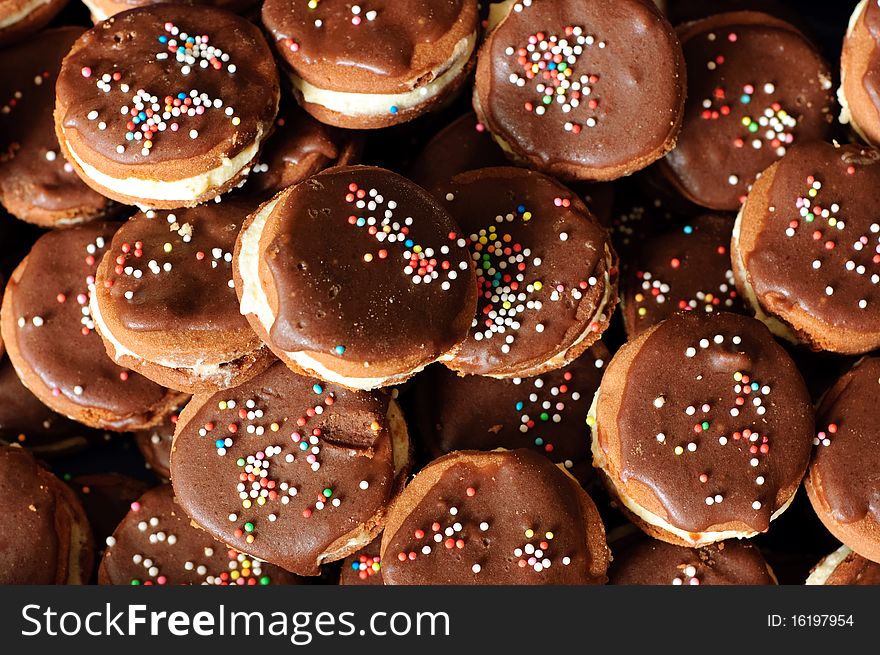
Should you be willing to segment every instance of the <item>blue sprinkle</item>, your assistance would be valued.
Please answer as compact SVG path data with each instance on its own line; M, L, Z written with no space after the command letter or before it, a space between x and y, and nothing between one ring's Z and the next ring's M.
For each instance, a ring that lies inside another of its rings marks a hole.
M693 233L693 227L689 225L685 225L683 229L684 233L689 235Z
M414 241L411 239L407 239L405 242L405 246L408 248L410 248L414 245Z
M742 95L740 101L741 99L741 103L745 104L749 104L750 102L751 97L747 95Z
M535 445L540 446L544 444L544 440L542 438L538 437L534 440Z
M220 439L216 440L215 444L217 448L222 448L225 446L225 442L223 439Z
M356 224L359 227L363 227L366 223L366 219L362 217L361 217L357 219Z
M134 138L132 133L131 132L127 132L129 133L126 133L126 140L130 141Z
M306 451L304 450L308 450L309 446L307 442L305 441L301 441L299 445L301 450Z
M353 564L352 562L352 569L356 571L358 571L360 567L358 562L354 562Z
M525 404L521 401L519 402L517 402L515 407L517 411L521 411L523 409L524 405Z
M315 394L321 394L323 391L322 385L318 384L314 384L312 388Z
M167 36L161 35L163 36L159 36L158 39L160 43L167 43L168 39Z
M389 110L391 114L397 114L398 112L398 107L393 105L392 105Z
M343 355L345 351L345 347L342 345L337 345L334 350L337 355Z
M179 93L177 97L182 100L186 98L186 94L182 92L180 93Z

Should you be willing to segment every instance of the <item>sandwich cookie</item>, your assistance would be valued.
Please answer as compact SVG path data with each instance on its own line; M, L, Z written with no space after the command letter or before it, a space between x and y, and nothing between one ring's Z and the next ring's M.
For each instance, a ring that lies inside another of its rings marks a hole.
M880 357L864 357L824 395L817 410L817 425L816 448L805 484L808 496L819 518L832 534L855 552L875 562L880 562L880 425L876 420L875 405L880 395Z
M86 515L73 490L39 465L30 453L21 447L0 445L0 495L4 500L0 514L3 526L3 540L0 546L0 584L88 584L93 568L94 544Z
M272 36L277 54L288 69L294 93L304 109L324 123L355 129L380 128L409 121L441 105L462 88L473 65L478 33L477 0L370 0L361 4L340 0L267 0L262 7L263 24Z
M473 103L478 117L511 159L563 179L612 180L643 168L673 149L684 111L686 70L681 48L673 28L649 0L510 0L499 5L500 23L490 31L479 52Z
M17 218L45 227L67 227L109 213L111 206L110 201L86 185L62 155L55 132L52 114L55 96L55 83L64 56L83 31L75 26L45 31L14 47L0 51L0 203Z
M279 94L278 73L270 51L257 26L227 11L209 7L162 4L125 11L97 25L79 38L63 61L56 88L55 129L63 152L83 180L100 193L121 202L161 208L193 207L232 188L256 158L277 114Z
M439 358L451 357L466 336L476 307L476 281L465 238L443 207L421 188L395 173L375 167L344 167L327 170L279 193L248 218L236 244L233 266L241 313L246 315L256 333L293 371L356 389L370 389L400 383Z
M745 313L737 291L730 261L730 240L733 224L732 217L718 214L705 214L666 232L641 241L636 247L622 274L622 313L628 336L632 338L677 312L713 313L723 311Z
M397 405L386 393L355 391L296 375L279 362L240 387L210 395L196 395L180 415L172 447L171 472L179 502L196 524L223 543L301 575L319 576L321 564L342 559L370 543L382 529L388 506L395 496L409 467L409 442L405 422Z
M875 0L861 0L855 8L851 16L842 49L840 63L841 84L838 90L838 99L841 107L840 123L849 124L862 139L874 145L880 145L880 4Z
M62 231L49 232L40 238L12 275L4 294L0 324L10 358L24 385L41 401L54 411L94 428L116 431L144 429L158 423L177 406L183 395L168 390L141 376L114 363L107 354L95 327L88 299L95 286L95 273L100 259L108 247L118 224L98 222Z
M382 538L381 555L382 576L385 584L466 584L473 585L604 584L609 560L603 523L592 500L576 481L543 456L527 449L488 452L462 451L439 458L420 471L393 506Z
M659 165L664 177L687 198L700 205L717 210L738 210L757 175L784 154L794 142L829 138L833 127L833 94L830 68L818 51L796 27L766 14L744 11L720 14L681 26L678 30L688 68L688 94L683 125L676 147Z
M643 332L617 352L607 369L590 415L594 461L626 514L649 535L673 544L696 547L734 538L747 538L768 530L770 523L790 505L808 465L813 431L813 410L805 384L791 359L760 321L730 313L705 314L678 314Z
M164 0L82 0L83 4L89 9L92 21L97 24L119 13L133 8L147 6L161 3ZM237 12L244 11L254 4L256 0L175 0L175 4L196 5L209 5Z
M175 497L170 483L151 489L130 505L130 509L113 533L106 541L106 549L98 570L98 583L105 585L187 585L252 586L276 584L298 584L301 580L286 571L239 552L211 538L209 534L192 525Z
M48 24L67 4L67 0L0 0L0 48L11 44L37 32Z
M756 182L736 222L732 242L732 260L737 286L752 310L779 337L817 349L846 354L862 354L880 347L880 224L874 206L880 199L880 153L855 145L839 146L818 142L796 144L782 159L766 170Z
M454 355L443 362L458 373L486 375L500 378L529 377L566 366L597 341L608 325L617 301L617 258L606 231L575 194L551 178L524 169L501 167L463 173L434 190L459 225L477 271L479 300L467 340Z
M841 546L838 550L823 558L811 571L805 584L810 585L880 585L880 563L871 561L855 553L848 546Z
M90 299L90 306L96 327L103 339L109 356L119 364L135 370L159 384L188 393L209 392L238 385L266 368L275 358L254 333L247 321L239 312L232 276L232 255L238 233L254 202L228 198L221 203L213 202L193 208L172 211L150 210L137 214L119 228L102 258L96 274L95 290Z

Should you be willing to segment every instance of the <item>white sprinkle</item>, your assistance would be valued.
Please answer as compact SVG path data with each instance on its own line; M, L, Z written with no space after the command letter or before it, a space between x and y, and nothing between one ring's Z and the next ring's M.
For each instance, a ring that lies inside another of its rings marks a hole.
M565 241L567 241L568 237L567 233L565 232L561 232L559 235L559 239L564 242Z
M480 572L481 571L481 567L479 564L475 564L472 566L472 570L475 574Z
M359 487L361 490L365 490L369 488L369 484L367 480L363 480L359 482Z
M759 510L761 507L761 503L758 501L754 501L752 504L752 508L755 510Z

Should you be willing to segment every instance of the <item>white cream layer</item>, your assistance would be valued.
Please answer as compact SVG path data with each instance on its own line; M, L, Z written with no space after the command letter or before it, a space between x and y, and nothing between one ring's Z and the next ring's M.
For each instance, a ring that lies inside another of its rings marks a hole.
M148 200L191 202L201 197L214 188L222 186L240 172L257 155L264 136L261 128L254 142L230 160L225 158L222 165L209 171L191 177L173 181L165 181L132 177L124 178L115 178L104 173L83 161L66 139L66 147L72 158L88 177L103 187L121 195Z
M828 579L842 562L853 552L849 547L843 545L838 549L821 560L809 575L805 583L807 585L825 585Z
M42 6L49 3L52 0L32 0L32 1L23 5L17 12L1 16L0 17L0 30L15 24L24 19L30 14Z
M841 66L841 82L837 92L837 97L841 108L839 118L841 124L851 124L860 137L864 138L856 125L852 121L852 116L849 108L849 104L845 96L844 86L845 82L845 71ZM845 38L849 38L854 30L855 26L862 14L867 4L867 0L861 0L852 13L849 20Z
M291 72L290 77L293 85L302 96L305 102L322 106L329 110L349 116L383 116L388 114L391 107L396 107L398 111L415 108L438 96L452 83L456 80L469 61L477 42L476 32L458 41L450 59L437 69L431 72L436 76L430 83L412 91L394 94L379 94L344 92L318 88Z
M753 531L708 531L697 533L693 533L677 528L661 517L649 511L623 492L621 488L612 479L617 497L631 512L650 525L657 527L678 537L693 547L699 547L734 538L740 539L753 537L760 533ZM607 461L605 454L599 443L597 418L596 413L601 390L601 386L596 392L588 416L588 423L592 423L591 434L592 438L591 445L594 466L601 469L609 477ZM780 516L790 505L796 496L796 492L777 510L770 517L771 522Z

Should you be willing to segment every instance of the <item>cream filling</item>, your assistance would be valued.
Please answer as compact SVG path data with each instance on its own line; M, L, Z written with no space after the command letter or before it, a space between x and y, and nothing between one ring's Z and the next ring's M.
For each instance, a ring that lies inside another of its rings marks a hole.
M24 20L30 14L35 11L43 5L47 4L52 0L33 0L33 1L24 5L16 12L0 17L0 29L3 29Z
M213 379L220 375L227 385L232 379L232 371L223 369L224 363L212 364L206 364L201 362L191 365L185 365L173 360L162 359L152 360L132 351L119 341L111 332L102 317L96 295L91 293L89 305L92 318L100 334L104 337L113 345L115 352L114 360L118 361L120 357L127 356L170 369L179 369L187 371L200 379Z
M241 171L258 153L263 137L263 130L259 129L256 138L252 144L231 159L225 158L222 165L209 171L191 177L173 181L164 181L131 177L125 178L115 178L104 173L83 161L71 146L70 142L66 139L66 146L71 157L90 179L113 192L121 195L149 200L172 201L194 201L212 189L223 185Z
M737 279L742 281L742 286L740 290L758 320L765 324L772 334L793 344L798 344L802 342L788 325L776 318L767 314L760 305L744 263L739 245L739 240L744 204L740 209L735 222L732 235L732 254L736 251L736 256L732 256L732 263Z
M845 80L845 70L841 66L841 84L837 91L837 96L841 109L838 121L842 124L850 124L852 121L852 116L849 108L849 104L845 96L844 88ZM867 0L861 0L852 13L849 20L845 38L849 38L854 30L857 22L861 16L867 4ZM853 127L860 137L865 138L854 123Z
M97 24L109 18L109 15L94 2L94 0L81 0L90 12L93 22Z
M457 79L469 61L476 45L477 37L475 32L457 42L450 59L440 67L432 72L436 77L426 85L408 92L393 94L378 94L335 91L317 87L293 73L290 74L291 81L306 103L321 105L329 110L349 116L364 116L387 115L391 107L396 107L398 111L415 108L434 98Z
M833 574L836 569L853 551L844 544L839 549L823 558L810 573L805 582L806 585L825 585L829 577Z
M490 4L486 30L488 33L495 29L510 13L519 0L505 0L501 2L494 2Z
M595 393L588 415L588 423L591 427L591 449L593 456L594 466L599 468L606 473L614 486L617 497L632 513L648 524L657 527L678 537L693 547L699 547L734 538L740 539L753 537L760 533L753 531L705 531L697 533L688 532L674 526L664 519L643 507L625 493L608 474L607 460L599 442L596 412L601 390L601 386ZM771 515L770 522L777 518L790 506L796 494L796 489L789 499L777 510Z

